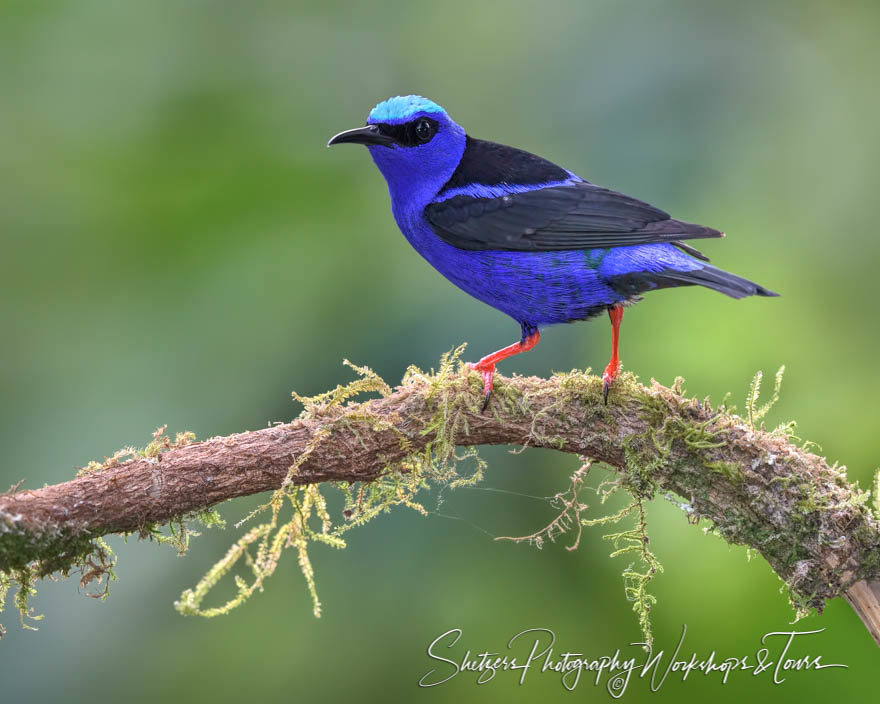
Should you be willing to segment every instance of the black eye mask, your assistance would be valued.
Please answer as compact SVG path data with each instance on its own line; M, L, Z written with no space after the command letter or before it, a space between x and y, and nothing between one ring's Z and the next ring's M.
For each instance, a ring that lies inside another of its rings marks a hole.
M425 117L421 117L412 121L400 124L394 124L380 123L376 125L382 133L394 139L395 143L403 147L416 147L428 143L437 132L439 125L438 121ZM426 134L424 125L429 126Z

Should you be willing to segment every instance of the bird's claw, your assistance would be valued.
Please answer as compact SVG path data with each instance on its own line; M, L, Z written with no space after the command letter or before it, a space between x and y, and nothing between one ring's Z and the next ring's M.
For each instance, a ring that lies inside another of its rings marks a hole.
M468 368L480 372L483 380L483 389L484 401L481 408L481 413L485 411L489 404L493 387L493 381L495 370L495 364L482 366L478 363L467 363Z
M611 387L619 372L619 364L615 365L609 364L603 375L603 401L606 406L608 403L608 398Z

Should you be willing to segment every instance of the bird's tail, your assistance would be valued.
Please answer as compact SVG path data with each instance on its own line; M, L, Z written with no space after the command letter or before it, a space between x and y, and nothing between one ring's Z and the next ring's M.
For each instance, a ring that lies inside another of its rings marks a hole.
M694 285L700 285L714 290L736 299L754 295L773 297L780 295L751 281L713 266L706 264L702 268L690 271L679 271L668 269L655 275L667 286Z

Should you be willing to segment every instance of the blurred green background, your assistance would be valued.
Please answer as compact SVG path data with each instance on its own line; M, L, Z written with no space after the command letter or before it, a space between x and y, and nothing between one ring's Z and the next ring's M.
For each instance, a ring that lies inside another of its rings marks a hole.
M751 375L787 364L782 400L768 423L796 418L801 436L815 441L866 488L876 464L878 364L876 193L880 190L877 75L880 4L866 3L718 2L389 2L378 5L325 2L54 2L6 0L0 8L0 485L56 483L126 444L144 445L159 424L209 437L287 420L299 412L288 392L316 393L352 377L345 356L397 381L410 362L426 368L463 340L472 359L517 339L517 324L449 285L408 246L393 224L384 183L363 149L325 150L329 135L362 123L371 106L392 94L422 93L441 103L470 133L537 152L597 182L633 194L687 219L722 228L729 238L703 247L717 264L782 292L781 299L734 301L704 289L657 292L627 314L621 338L625 368L667 384L681 374L690 393L743 400ZM601 529L587 532L577 553L495 542L486 534L529 534L553 517L547 502L487 490L449 492L441 510L464 521L399 511L351 534L349 550L312 550L325 616L316 621L294 555L288 555L265 591L230 616L209 621L183 619L171 607L242 531L205 532L182 560L169 548L117 539L119 576L106 603L78 596L75 581L42 584L34 607L47 615L37 634L20 630L14 609L1 615L9 633L0 646L2 701L343 701L517 701L568 695L553 676L533 677L520 687L510 674L478 688L469 674L427 691L415 684L430 668L426 644L449 628L462 627L464 648L502 650L510 636L530 626L555 629L561 647L603 655L640 635ZM753 655L764 632L786 628L793 615L768 565L688 525L678 508L659 498L648 508L652 544L667 569L654 583L657 646L672 649L687 623L686 652ZM878 650L847 605L838 600L797 627L828 629L800 649L851 667L796 674L781 686L754 677L670 679L656 695L640 679L625 693L629 701L765 696L781 702L856 697L875 685ZM505 363L503 372L535 373L606 364L610 333L604 321L549 329L535 351ZM543 450L512 455L500 447L483 453L491 464L483 487L546 497L564 488L576 459ZM231 525L255 503L242 500L219 507ZM608 698L584 678L574 697Z

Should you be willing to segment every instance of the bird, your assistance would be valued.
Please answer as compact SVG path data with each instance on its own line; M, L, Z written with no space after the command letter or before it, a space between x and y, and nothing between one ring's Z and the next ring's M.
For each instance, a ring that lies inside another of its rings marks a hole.
M602 378L604 404L620 371L619 334L624 310L649 291L680 286L703 286L736 299L752 296L778 296L776 292L711 265L708 258L685 240L725 237L718 229L673 219L667 212L634 198L595 184L539 156L514 147L472 137L437 103L418 95L394 96L373 107L364 126L337 133L326 146L348 143L365 145L387 183L393 217L405 238L423 258L452 283L474 297L513 318L522 327L520 340L467 365L482 375L485 412L491 396L496 365L503 360L536 347L543 327L595 318L607 311L612 330L612 352Z

